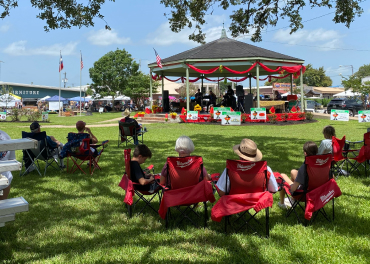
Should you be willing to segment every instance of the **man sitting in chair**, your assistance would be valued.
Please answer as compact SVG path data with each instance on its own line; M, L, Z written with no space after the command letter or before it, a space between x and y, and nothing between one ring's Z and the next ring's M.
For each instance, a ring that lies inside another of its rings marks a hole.
M64 159L60 159L59 156L59 154L62 149L64 145L64 144L57 140L55 137L51 136L46 136L46 138L47 144L50 149L54 149L52 150L52 154L56 160L56 158L59 158L60 164L60 167L63 168L65 167L63 160ZM32 133L40 133L41 131L40 127L41 127L37 121L35 121L30 125L30 129ZM27 157L24 157L25 162L27 168ZM28 171L32 171L33 170L32 168Z
M138 122L134 119L129 117L131 113L127 107L124 112L122 114L123 118L119 121L121 122L130 123L135 123L135 125L137 133L139 133L140 132L142 127L140 123L139 125ZM134 139L134 144L137 145L138 145L138 140L137 135Z
M241 161L242 160L253 162L262 161L262 153L257 147L256 143L250 139L244 138L240 144L234 146L233 149L234 153L238 155ZM229 192L230 190L229 176L226 174L227 170L225 169L221 175L217 183L218 191L220 197ZM267 166L267 170L270 174L270 178L268 184L268 192L274 193L278 191L278 186L275 178L273 172L269 166ZM228 190L225 189L226 181L228 182L227 186Z

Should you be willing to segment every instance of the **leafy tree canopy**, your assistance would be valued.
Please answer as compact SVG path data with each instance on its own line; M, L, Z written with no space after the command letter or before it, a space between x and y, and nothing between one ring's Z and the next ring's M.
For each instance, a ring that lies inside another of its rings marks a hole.
M348 78L344 77L343 78L342 83L346 90L350 89L351 88L353 92L360 93L361 95L361 99L365 108L366 104L366 96L370 94L370 82L368 82L362 83L362 78L369 76L370 76L370 64L366 65L364 65L359 68L359 70L349 77Z
M325 74L325 71L323 67L319 67L318 69L313 68L311 63L306 66L306 70L303 76L303 83L309 86L322 87L327 87L332 85L332 81L330 77ZM273 79L272 82L265 82L265 85L270 85L274 82L275 83L290 83L290 78L289 76L283 79ZM296 79L293 79L293 81L296 85L300 85L300 78ZM287 74L286 73L284 73L279 76L283 76Z
M229 85L232 86L232 83L230 82L225 82L227 83L223 82L219 82L219 87L221 95L222 94L227 91Z
M115 96L118 94L123 94L129 83L130 79L134 76L138 75L139 64L135 62L131 56L126 50L122 49L123 50L118 49L115 51L111 51L104 55L99 60L95 62L93 67L89 69L89 73L90 77L93 82L91 86L94 90L102 96Z
M200 43L205 43L205 35L201 28L206 24L205 15L212 15L214 9L218 6L225 10L232 9L233 13L230 16L232 22L229 28L233 37L245 34L252 34L251 40L257 42L262 41L261 32L269 26L276 26L279 19L288 19L290 23L291 33L295 32L299 29L303 28L302 19L300 15L301 10L306 7L314 8L318 7L335 8L335 14L333 20L336 23L343 23L348 29L356 16L360 16L363 11L359 4L365 0L296 0L292 1L270 0L162 0L159 2L167 7L171 8L171 14L164 14L169 18L170 27L173 32L179 32L186 27L192 28L195 23L195 31L188 38Z
M149 97L150 95L150 78L151 78L149 74L145 74L141 72L137 72L139 73L129 76L127 85L123 91L124 94L132 99L136 105L139 105L139 101L143 101ZM157 92L157 89L159 85L159 82L155 81L153 81L152 86L152 92L153 94Z
M104 16L99 12L104 2L111 1L115 2L115 0L91 0L87 1L79 0L49 0L45 1L35 0L30 0L32 6L39 10L39 13L36 17L47 22L44 27L45 31L61 28L70 28L76 26L80 28L83 26L90 27L88 26L94 26L93 18L97 17L104 20ZM19 0L0 0L0 18L2 19L10 15L11 10L18 7ZM111 29L107 24L104 28Z
M179 94L179 96L183 98L187 96L186 89L186 84L184 84L177 89L176 90ZM195 96L193 95L197 92L198 88L198 87L191 83L189 83L189 95L190 97Z
M361 66L358 71L354 73L355 76L361 78L367 77L370 76L370 64L366 64L362 66Z

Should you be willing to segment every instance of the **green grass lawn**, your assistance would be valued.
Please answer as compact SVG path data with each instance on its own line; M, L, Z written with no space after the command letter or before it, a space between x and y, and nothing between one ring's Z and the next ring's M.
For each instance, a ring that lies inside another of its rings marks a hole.
M224 235L224 222L218 223L208 220L208 228L195 228L185 222L178 228L165 229L165 222L154 212L147 211L142 215L129 219L123 202L124 192L118 185L124 171L123 146L117 147L118 127L95 127L91 129L99 140L110 140L109 146L103 154L100 163L102 170L95 172L92 176L79 173L71 174L49 170L47 176L41 178L35 171L23 178L15 171L10 197L23 196L29 203L29 212L16 214L16 219L0 229L0 263L188 263L368 263L370 258L370 211L369 179L362 175L339 177L337 181L343 193L336 201L335 221L331 223L319 217L312 226L305 227L297 223L294 216L285 219L284 211L277 206L279 194L274 194L274 206L270 211L270 239L261 238L246 231ZM174 149L176 139L183 134L192 138L195 144L195 155L201 155L209 173L223 172L225 160L237 158L231 147L246 137L254 139L272 170L287 174L293 168L298 168L303 161L302 147L305 141L312 140L319 143L322 138L322 127L330 124L335 126L338 138L344 135L350 140L361 140L368 125L354 121L341 122L319 119L317 123L284 126L256 125L237 127L223 127L219 125L175 124L146 124L149 132L145 134L144 141L152 150L154 157L143 165L154 164L156 172L160 172L167 156L177 154ZM91 117L59 117L50 115L50 125L74 125L78 119L85 120L88 125L119 117L119 113L95 114ZM30 123L0 123L0 127L13 138L21 138L21 131ZM41 128L65 143L67 133L74 130L73 128ZM21 161L21 151L17 151L17 159ZM160 206L156 200L153 206Z

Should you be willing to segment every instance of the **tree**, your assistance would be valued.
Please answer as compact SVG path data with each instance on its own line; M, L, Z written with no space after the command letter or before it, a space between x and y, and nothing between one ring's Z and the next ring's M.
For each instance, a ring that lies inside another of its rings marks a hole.
M332 81L330 77L325 74L325 71L323 67L319 67L318 69L313 68L311 64L306 65L306 70L303 76L303 83L309 86L322 87L327 87L332 85ZM290 83L290 78L289 76L283 79L274 79L273 78L271 82L265 82L265 85L270 85L273 83ZM293 81L297 86L300 85L300 78L296 79L293 79ZM287 74L285 73L281 74L279 76L283 76Z
M90 87L95 90L95 92L103 96L113 96L113 98L119 94L123 94L129 83L130 77L138 74L139 65L133 60L128 52L123 49L121 50L117 49L116 51L111 51L104 55L99 60L95 62L93 67L89 69L89 75L93 82Z
M175 90L179 93L179 96L185 98L183 97L187 97L186 88L186 84L184 84L179 88ZM189 97L194 96L194 95L197 91L198 87L191 83L189 83Z
M86 3L77 3L78 0L50 0L46 1L30 0L32 6L38 9L39 13L36 17L47 22L43 29L46 31L62 28L80 27L84 26L87 27L94 26L93 18L97 17L105 21L103 16L100 12L102 5L107 1L111 1L115 2L115 0L100 0L78 1L79 2L88 2ZM0 18L3 19L10 15L10 11L18 6L19 0L0 0ZM106 24L105 28L110 29L109 25Z
M348 29L356 16L359 16L364 12L360 5L363 0L337 0L333 1L323 0L298 0L292 1L270 0L195 0L191 1L187 0L161 0L160 3L167 7L171 8L171 14L164 14L169 18L170 27L173 32L179 32L186 27L192 28L194 22L195 28L193 33L189 35L189 39L201 43L205 43L205 34L202 30L202 26L206 23L205 16L212 14L214 9L218 6L225 10L232 9L233 13L230 17L232 22L229 28L231 32L232 37L236 37L240 35L253 33L251 39L252 41L257 42L262 41L261 32L269 26L275 27L279 19L288 19L290 23L291 33L295 32L299 29L303 28L302 18L300 15L301 10L307 6L312 8L317 7L335 8L335 14L333 20L336 23L344 23Z
M360 77L355 74L347 78L344 77L344 80L342 80L342 84L344 85L346 91L347 90L351 88L353 93L359 93L361 98L362 104L363 102L364 109L366 109L366 98L370 92L370 82L368 81L363 84L362 83L361 77Z
M151 78L149 74L143 74L142 72L138 72L138 73L129 77L127 85L123 91L125 95L130 97L137 106L140 105L139 102L142 101L142 102L150 96L150 78ZM152 93L156 93L159 85L159 82L155 81L153 81L152 86Z
M358 71L354 73L355 76L361 78L367 77L370 76L370 64L365 65L361 66Z

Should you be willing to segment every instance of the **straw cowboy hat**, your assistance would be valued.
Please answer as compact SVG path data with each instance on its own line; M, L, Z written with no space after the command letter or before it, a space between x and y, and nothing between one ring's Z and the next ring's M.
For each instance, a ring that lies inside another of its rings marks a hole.
M122 114L123 117L127 117L130 116L131 112L126 108L124 112Z
M255 142L249 139L246 138L242 140L240 144L234 146L233 149L234 153L235 153L240 157L246 160L251 161L259 161L262 159L262 155L261 151L257 148L257 146Z

